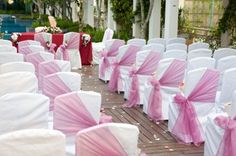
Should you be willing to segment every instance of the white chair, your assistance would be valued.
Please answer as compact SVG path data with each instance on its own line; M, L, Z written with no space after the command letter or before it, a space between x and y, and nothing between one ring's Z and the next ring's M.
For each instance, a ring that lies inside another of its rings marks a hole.
M141 50L150 50L159 52L161 54L161 58L162 57L165 50L165 47L161 44L153 43L149 43L151 44L144 45Z
M0 53L0 64L2 64L10 62L23 62L24 60L24 55L23 54L13 53L9 53L5 52L7 53Z
M97 154L98 152L101 156L105 156L108 152L111 155L117 155L136 156L140 155L140 149L137 148L139 131L138 127L133 125L128 124L114 123L107 123L109 124L104 124L92 127L81 131L77 133L76 140L76 156L92 156Z
M34 129L32 128L39 129L46 129L48 128L48 124L49 102L49 98L41 94L31 93L7 93L9 94L5 94L0 97L0 107L2 108L0 111L1 115L0 124L0 134L8 133L9 132L24 129Z
M18 42L18 49L24 46L32 45L36 45L40 46L42 44L40 42L33 40L26 40Z
M182 50L187 51L187 45L186 44L178 43L171 43L173 44L168 44L166 47L166 51L169 50Z
M42 86L42 93L50 98L50 110L53 110L53 106L55 97L59 95L74 91L80 90L81 86L81 75L77 73L73 72L59 72L55 73L47 75L44 76Z
M209 44L208 43L196 42L197 43L193 43L188 46L188 51L191 51L197 49L209 49Z
M112 29L108 28L107 28L104 33L103 37L102 42L100 42L96 43L92 42L93 54L93 64L99 64L99 55L102 49L103 50L105 47L105 41L112 39L114 32Z
M59 72L70 72L71 70L71 66L69 61L57 60L52 60L54 61L49 61L41 62L38 66L38 77L39 87L40 91L42 89L42 85L44 76L48 76L47 75Z
M183 81L184 77L186 62L185 60L174 59L172 58L170 59L163 59L159 62L155 78L151 79L145 84L144 89L143 112L146 113L152 119L156 121L159 120L167 120L168 118L169 103L169 99L172 95L180 92L181 91L179 87Z
M45 51L52 52L53 52L54 48L51 46L53 46L52 39L52 34L44 32L39 32L41 33L36 33L34 36L34 40L40 42L41 46L43 46L45 50Z
M212 55L212 50L208 49L198 49L190 51L189 50L187 58L188 60L198 57L211 57Z
M32 63L34 65L35 69L35 73L38 78L38 66L41 62L48 61L53 61L54 59L54 55L50 53L44 52L34 52L36 53L32 53L25 56L25 60L28 62Z
M186 43L186 39L184 38L168 38L170 39L166 39L166 46L170 44L177 43L185 44Z
M70 61L72 69L73 68L80 69L82 66L81 62L81 58L79 50L80 40L80 34L75 32L69 32L65 34L64 35L63 40L63 44L58 48L57 53L57 58L63 60Z
M1 74L11 72L22 72L20 71L24 72L24 71L33 73L33 74L35 73L35 69L33 64L28 62L11 62L7 63L0 65L0 72Z
M124 90L124 98L128 100L127 102L127 106L132 107L130 106L135 106L139 104L143 104L143 98L144 90L144 86L147 81L152 78L152 77L156 71L158 66L158 63L161 57L161 54L155 51L147 50L149 51L145 50L143 51L139 51L136 56L136 61L135 65L124 78L124 85L125 83ZM138 97L138 99L134 100L135 99L131 97L135 95L139 96ZM136 83L133 82L137 80L137 83ZM136 86L135 84L136 84L138 85Z
M163 55L163 59L172 58L180 59L185 60L186 60L187 56L187 52L183 50L170 50L166 51Z
M145 39L137 38L132 38L134 39L130 39L127 41L127 45L131 45L129 44L136 45L141 47L145 45L146 45L146 40Z
M0 136L0 154L3 156L27 156L31 155L38 156L65 156L65 136L60 132L55 130L37 129L28 129L30 130L25 130L17 131L5 134Z
M28 46L23 46L19 48L18 49L19 53L26 55L37 52L45 52L44 47L40 45L26 45Z
M0 45L0 53L17 53L17 51L16 47L5 45Z
M236 68L236 56L229 56L222 58L218 60L216 67L216 69L220 71L220 79L218 89L221 90L222 83L222 79L225 71L228 69L232 68Z
M224 57L228 56L232 56L236 55L236 50L231 48L221 48L216 50L215 50L213 55L213 59L214 57L217 61L218 60Z
M10 40L0 39L0 45L3 45L12 46L12 42Z
M152 44L153 43L158 44L162 44L164 47L165 49L165 46L166 42L164 38L151 38L153 39L149 39L147 43L148 44Z
M203 68L203 67L211 69L214 69L215 68L216 60L214 58L204 57L196 57L198 58L194 58L189 60L188 61L187 71L193 70L199 68Z
M105 48L101 53L101 55L99 61L99 79L100 79L106 82L110 80L110 78L112 71L112 67L111 69L112 63L115 59L115 58L119 51L119 47L123 46L125 43L125 41L117 39L111 39L113 40L109 40L105 41Z
M124 79L126 75L128 75L129 70L131 69L135 62L137 52L142 48L140 46L132 45L124 45L119 48L119 52L115 59L115 63L112 68L113 68L108 87L110 91L116 91L121 92L119 91L124 91Z
M38 90L38 81L35 75L29 72L8 72L10 73L1 74L0 77L0 87L1 85L0 92L0 96L1 96L7 93L20 92L25 92L36 93Z
M219 77L219 72L215 70L211 69L203 68L198 69L194 70L188 72L186 82L184 86L185 87L184 91L184 95L182 94L176 94L173 98L172 102L170 102L169 109L169 113L168 130L174 135L183 143L189 143L193 142L196 145L198 145L204 141L205 137L204 132L205 132L207 116L214 111L215 103L215 99Z

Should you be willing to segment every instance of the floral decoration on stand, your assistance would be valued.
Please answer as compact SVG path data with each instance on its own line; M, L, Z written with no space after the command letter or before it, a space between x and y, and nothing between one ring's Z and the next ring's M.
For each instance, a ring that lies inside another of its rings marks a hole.
M62 33L62 30L58 27L50 27L52 26L46 27L46 26L39 32L45 32L54 34L61 33Z
M82 35L83 45L86 46L88 46L86 45L90 42L91 38L89 34L84 34Z
M12 33L11 37L12 41L16 44L18 43L18 37L22 35L21 33Z

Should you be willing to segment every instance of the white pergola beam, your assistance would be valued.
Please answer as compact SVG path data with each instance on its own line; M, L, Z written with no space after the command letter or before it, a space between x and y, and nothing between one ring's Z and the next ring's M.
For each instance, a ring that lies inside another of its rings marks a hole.
M107 27L113 30L116 30L116 23L113 18L113 13L111 9L111 4L110 0L108 0L108 7L107 22Z
M85 24L89 24L90 26L94 27L94 9L93 0L88 0L84 1L84 13L83 20Z
M159 38L160 36L160 31L161 29L160 30L161 22L160 24L161 19L160 21L161 17L161 0L154 0L154 3L153 8L149 22L149 39L154 38Z

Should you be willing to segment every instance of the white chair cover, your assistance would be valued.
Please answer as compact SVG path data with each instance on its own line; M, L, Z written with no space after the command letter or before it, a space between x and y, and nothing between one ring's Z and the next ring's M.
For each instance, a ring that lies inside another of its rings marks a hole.
M163 120L168 120L169 103L170 101L169 99L172 95L180 92L180 88L179 87L183 81L186 62L185 60L182 60L170 58L171 59L163 59L159 62L156 74L156 80L160 81L161 78L163 82L159 82L161 96L161 102L160 106L162 106L161 109L161 115L160 119ZM149 101L151 97L151 93L155 86L150 83L152 82L147 82L144 87L144 95L143 112L147 114L148 114ZM175 73L170 71L174 71L172 70L175 69ZM165 76L165 79L162 79L163 76ZM170 80L167 78L171 78Z
M44 76L43 81L42 93L50 98L50 110L53 110L54 98L59 95L74 91L80 90L81 86L81 75L77 73L73 72L58 72L56 73L55 73L47 75Z
M40 42L33 40L26 40L18 42L18 49L24 46L32 45L36 45L40 46L42 44Z
M209 44L208 43L196 42L197 43L193 43L188 46L188 51L191 51L197 49L209 49Z
M141 46L141 47L145 45L146 45L146 40L145 39L137 38L132 38L134 39L129 39L127 42L128 45L132 44L133 45Z
M110 40L112 39L114 32L112 29L108 28L107 28L104 34L102 42L100 42L96 43L92 42L93 54L93 64L99 64L99 59L100 53L105 47L105 41Z
M187 57L188 60L198 57L211 57L212 55L212 50L208 49L197 49L195 50L189 51L188 54L188 59Z
M2 64L10 62L23 62L24 60L24 55L22 54L15 53L11 53L5 52L7 53L0 53L0 64Z
M105 41L105 47L103 51L101 51L100 55L101 55L99 59L99 79L104 80L105 82L110 80L110 78L112 71L112 64L114 61L116 56L118 55L119 51L119 47L123 46L125 43L125 41L117 39L113 39ZM103 72L102 70L104 70L104 74Z
M25 92L36 93L38 90L38 83L37 79L35 75L29 72L8 72L10 73L1 74L0 77L0 96L1 96L7 93L18 92Z
M48 51L49 53L50 50L51 49L51 50L52 54L54 49L53 47L52 50L51 48L52 45L53 45L52 40L52 34L44 32L39 32L41 33L36 33L34 36L34 40L40 42L43 47L44 47L45 51Z
M163 55L163 59L172 58L180 59L185 60L186 60L187 56L187 52L183 50L170 50L166 51Z
M63 45L61 45L57 50L57 58L63 60L70 61L72 69L73 68L80 69L82 66L81 62L81 58L79 50L80 40L80 34L75 32L69 32L65 34L64 33L63 41ZM62 50L62 47L63 46L63 48L66 50ZM62 54L65 53L67 54ZM69 56L64 56L67 55Z
M12 42L10 40L0 39L0 45L3 45L12 46Z
M69 72L71 71L71 67L70 62L61 60L54 60L52 61L46 61L39 64L38 69L38 75L39 89L42 89L42 85L44 76L48 76L47 75L59 72Z
M23 46L19 48L18 49L19 53L26 55L37 52L45 52L44 47L40 45L26 45L28 46Z
M186 43L186 39L184 38L170 38L166 40L166 46L173 43L178 43L185 44Z
M0 122L0 134L8 133L9 132L18 130L23 129L43 128L46 129L48 128L48 122L49 102L49 98L41 94L29 93L10 93L4 95L0 97L0 107L1 107L0 111L1 115ZM0 155L1 153L1 149L0 151Z
M196 57L198 58L194 58L190 60L188 60L188 64L187 71L193 70L199 68L203 68L203 67L211 69L214 69L215 68L216 60L214 58L204 57Z
M185 108L189 108L193 107L193 111L195 111L190 114L195 114L196 116L195 120L188 124L194 124L196 123L198 127L198 131L195 132L199 132L200 138L197 138L203 141L205 140L205 136L204 134L206 126L207 116L214 111L215 106L215 102L202 102L205 101L214 101L217 89L217 81L219 77L219 73L215 70L204 68L200 68L188 72L187 75L186 82L184 86L184 97L188 98L189 95L193 96L196 100L200 99L202 99L200 103L200 101L189 101L191 102L191 106ZM172 133L176 126L176 122L178 121L180 122L179 118L180 108L174 101L174 97L171 103L170 101L168 117L169 116L168 126L168 130ZM184 134L184 132L180 133L180 131L178 134L174 134L180 139L186 143L189 143L194 141L192 136L186 136L189 134ZM213 98L210 100L208 100L208 96L209 97ZM203 88L207 86L210 86L210 88ZM196 95L192 95L193 90L195 94ZM199 89L195 91L195 88ZM202 93L204 90L204 94ZM207 85L206 83L207 80ZM204 96L204 101L203 99Z
M156 43L157 44L162 44L164 47L165 49L165 46L166 42L164 38L151 38L153 39L149 39L147 43L148 44Z
M165 48L162 44L154 43L149 43L151 44L144 45L141 50L150 50L159 52L161 54L161 58L165 50Z
M104 124L92 127L81 131L77 133L76 142L76 156L95 156L93 155L102 156L110 155L116 156L114 155L125 156L123 155L130 156L139 156L141 151L137 148L139 131L138 127L133 125L128 124L114 123L106 123L108 124Z
M28 130L25 130L17 131L0 136L0 154L3 156L32 156L30 155L37 156L65 156L65 136L60 132L55 130L37 129L32 129Z
M34 74L35 72L35 68L33 64L28 62L11 62L7 63L0 65L0 74L11 72L22 72L20 71L25 72L23 71L27 72L30 72Z
M0 45L0 53L17 53L17 51L16 47L11 46L7 45Z
M182 50L187 51L187 45L186 44L178 43L171 43L173 44L168 44L166 47L166 51L169 50Z
M214 57L217 61L218 60L224 57L228 56L232 56L236 55L236 50L231 48L221 48L214 51L213 59Z
M54 55L50 53L44 52L34 52L36 53L29 54L25 56L25 60L28 62L32 63L34 65L35 69L35 73L38 78L38 65L42 62L46 61L50 61L54 60Z

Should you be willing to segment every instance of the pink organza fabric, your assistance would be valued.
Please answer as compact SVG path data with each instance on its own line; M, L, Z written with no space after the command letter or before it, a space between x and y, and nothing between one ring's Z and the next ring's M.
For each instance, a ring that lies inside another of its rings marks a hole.
M236 118L235 116L232 120L230 117L220 116L215 118L215 123L219 126L225 130L223 138L221 142L216 156L235 156L236 154Z
M106 69L110 67L110 63L108 59L109 57L113 57L117 55L118 53L119 47L123 45L124 45L124 41L120 40L115 40L109 49L106 52L105 50L101 51L101 55L102 61L101 63L100 74L103 78L104 77Z
M180 94L176 94L174 98L174 102L178 105L179 109L179 114L177 118L176 122L173 128L172 132L177 138L180 142L184 143L188 143L192 142L196 145L198 146L200 144L204 141L201 134L201 126L197 118L197 114L196 113L193 104L192 106L192 102L197 102L214 103L217 89L217 85L219 78L219 72L215 70L211 69L207 69L206 71L198 83L192 91L188 97L184 97L184 96Z
M65 96L60 97L55 100L54 119L54 129L55 129L59 130L68 135L74 135L79 131L86 128L94 126L98 124L112 122L112 117L104 114L102 114L99 123L96 122L89 111L85 106L85 103L83 103L77 93L78 92L75 92L68 94Z
M54 106L54 100L56 96L70 92L71 92L71 89L62 81L58 75L54 74L55 75L51 75L44 77L43 81L43 85L42 92L43 94L49 97L50 101L50 110L53 110Z
M68 49L79 49L80 38L80 34L78 33L72 33L70 36L69 40L64 43L66 44L59 46L61 47L59 47L62 53L63 60L67 60L67 61L69 60L69 56Z
M127 49L127 50L120 60L121 61L114 62L113 65L113 71L108 85L108 89L113 92L118 90L118 81L120 77L120 66L130 66L135 62L136 54L140 48L140 47L132 45L130 45Z
M35 73L38 78L38 67L39 63L43 62L44 60L45 62L44 58L39 54L41 53L33 53L29 55L26 55L25 57L26 61L32 63L34 65L35 69Z
M76 139L76 156L122 156L128 156L128 155L121 145L117 139L107 127L100 127L95 130L81 133L78 133Z
M124 106L129 107L133 107L137 106L140 102L139 88L139 84L138 75L150 75L150 76L156 71L158 63L160 59L160 54L156 52L151 51L146 58L142 64L137 70L135 69L131 70L130 73L129 77L132 78L130 91L129 95L128 100L124 105Z
M178 60L174 60L167 69L163 75L160 79L160 80L155 79L151 79L150 82L150 83L153 87L153 88L149 96L148 106L147 113L150 118L156 121L158 120L162 120L162 98L160 90L160 86L174 87L178 87L179 85L182 81L184 76L185 66L185 62L183 61Z
M43 62L39 64L39 66L38 71L39 69L38 77L39 85L39 89L42 89L43 80L44 76L58 72L62 71L61 70L59 66L53 61L49 61L47 62Z
M19 53L26 55L30 54L31 52L32 54L32 49L31 51L30 47L26 46L25 47L21 47Z

